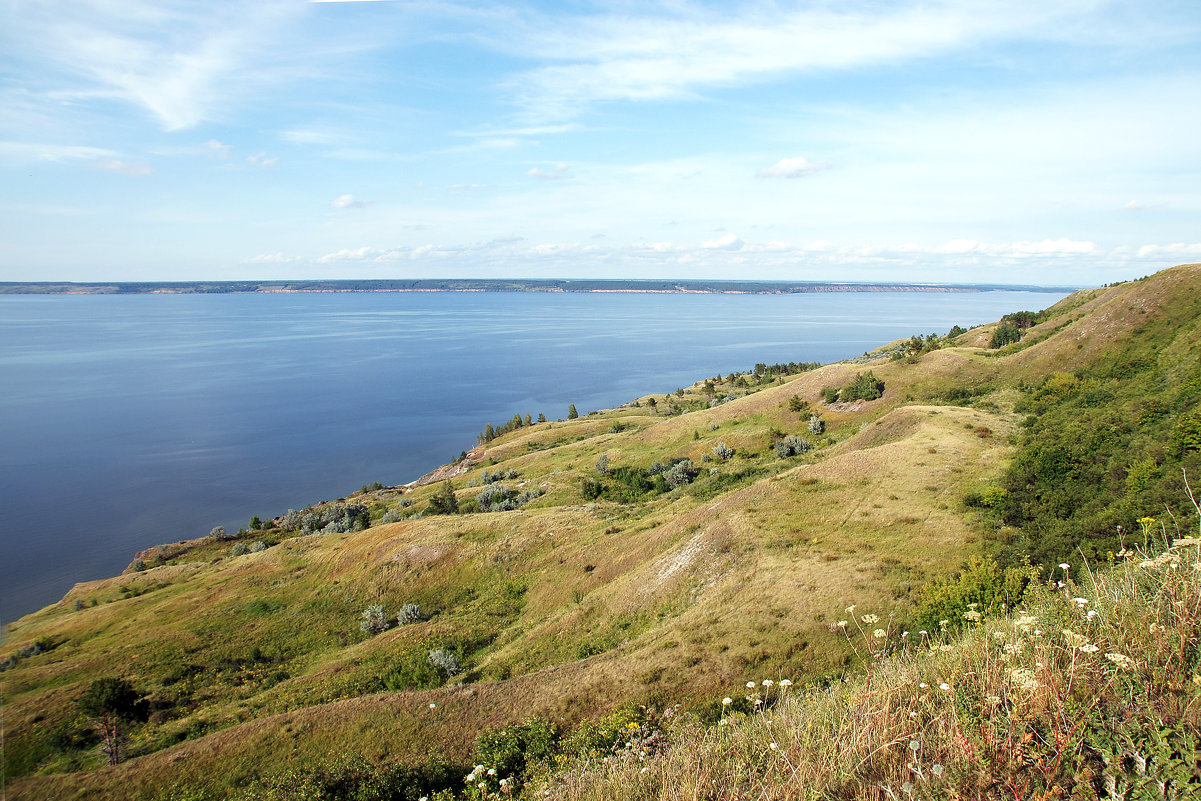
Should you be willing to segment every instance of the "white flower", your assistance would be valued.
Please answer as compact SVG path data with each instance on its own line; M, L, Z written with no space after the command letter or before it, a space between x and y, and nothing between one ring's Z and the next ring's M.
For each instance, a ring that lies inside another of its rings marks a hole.
M722 704L727 706L733 703L733 702L732 698L728 697L724 697L722 701Z
M941 776L943 772L943 766L937 763L932 766L931 770L935 776Z
M851 605L844 610L848 614L853 614L853 613L855 609L855 605Z
M748 681L745 686L749 689L754 689L756 686L756 682L752 681Z
M915 752L919 751L921 747L921 743L916 740L911 740L909 743L909 749Z
M1070 569L1070 565L1066 563L1059 563L1058 567L1063 570L1065 570L1065 571Z
M477 784L477 788L480 790L486 790L487 786L485 782L481 782Z
M876 615L872 614L862 615L860 619L862 622L869 625L878 622L880 618Z
M724 717L719 720L719 725L724 726L728 725L729 723L728 719Z
M921 689L925 689L929 687L928 683L922 682L918 685Z
M774 681L770 679L766 679L761 682L762 686L766 688L770 688L774 683Z
M848 621L844 620L839 620L837 624L839 628L844 628L848 625Z
M437 705L435 704L437 703L431 703L428 705L429 709L435 709Z
M771 742L769 746L772 750L778 750L778 744L775 742Z
M886 634L885 630L881 629L875 629L872 634L873 637L878 639L885 638Z
M470 783L475 782L477 777L474 773L469 773L465 778L465 783Z
M491 768L487 770L487 775L490 776L495 776L496 774L496 770L495 768Z
M1098 651L1100 647L1090 643L1080 646L1080 651L1087 653L1094 653Z
M793 682L789 679L785 679L780 682L780 686L786 688L792 686Z
M1130 668L1133 664L1133 660L1123 654L1117 653L1106 653L1105 656L1110 662L1121 668Z
M939 689L943 691L950 691L950 685L944 682L939 685Z
M1090 609L1087 613L1086 618L1090 620L1098 616L1100 614L1094 609Z
M1072 599L1078 606L1082 606L1087 605L1090 601L1086 598L1080 597L1076 597Z

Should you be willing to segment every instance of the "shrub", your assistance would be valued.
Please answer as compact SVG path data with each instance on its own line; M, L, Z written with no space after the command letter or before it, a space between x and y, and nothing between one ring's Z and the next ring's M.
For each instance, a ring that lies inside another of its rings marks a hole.
M401 609L397 616L397 625L405 625L421 621L421 609L419 605L414 603L405 603Z
M387 630L389 626L383 605L379 604L374 604L369 606L362 612L361 616L363 619L360 625L361 630L367 634L373 636Z
M223 541L229 539L225 527L222 525L217 525L210 530L209 537L216 541Z
M806 411L809 407L809 401L801 398L799 395L793 395L788 402L788 408L790 411L800 413Z
M609 459L607 454L601 454L594 466L594 468L600 475L607 475L609 471Z
M230 552L232 556L239 556L247 554L249 552L249 548L245 542L237 542L232 548Z
M438 492L432 496L426 509L426 513L436 515L448 515L455 514L459 511L457 499L452 485L449 480L445 480Z
M885 388L884 382L877 379L871 370L866 373L860 373L839 392L839 398L847 402L860 399L870 401L881 397Z
M795 435L790 435L776 442L775 447L777 455L781 458L787 458L805 454L810 448L809 442Z
M720 441L713 449L713 453L718 459L727 460L735 455L733 449L729 448L724 441Z
M249 551L252 553L259 553L266 550L268 545L263 541L256 541L250 546Z
M835 387L826 386L828 387L823 387L820 393L822 398L825 403L830 404L837 402L839 399L839 389Z
M808 428L811 433L816 436L823 434L825 430L825 421L819 416L815 415L811 415L808 424Z
M511 725L482 732L476 740L476 756L480 763L496 770L500 777L522 777L533 763L549 761L556 754L560 733L557 725L551 721L540 719L532 719L521 725Z
M677 488L683 486L692 482L699 472L693 465L692 460L684 459L673 465L663 473L664 479L671 488Z
M430 651L428 655L429 662L435 667L445 672L447 678L452 677L460 673L462 669L458 659L452 652L443 648L439 648Z

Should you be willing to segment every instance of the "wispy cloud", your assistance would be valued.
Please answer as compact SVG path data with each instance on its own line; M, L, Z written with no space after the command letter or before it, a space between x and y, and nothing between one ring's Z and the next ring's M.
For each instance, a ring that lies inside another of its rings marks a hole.
M268 167L275 166L279 161L278 157L270 157L264 152L246 157L247 163L261 167Z
M758 172L758 176L764 178L777 178L797 179L830 168L831 164L824 162L813 163L802 156L787 158L783 158L771 166Z
M91 161L116 158L117 154L110 150L88 146L12 141L0 141L0 161L11 164L22 164L38 162L60 163L81 160Z
M101 159L93 162L92 166L97 169L119 173L132 176L142 177L151 175L153 171L147 163L143 162L133 162L114 159Z
M248 89L275 78L287 57L271 50L272 35L284 30L303 13L303 7L285 0L266 0L228 10L208 4L168 3L155 0L115 0L102 5L84 2L26 4L19 16L21 39L29 43L21 48L21 56L40 65L47 78L59 77L71 81L76 99L125 102L149 112L165 130L185 129L221 115L226 106Z
M1023 34L1042 38L1041 29L1100 4L1100 0L1048 4L1034 0L959 2L900 3L873 14L857 3L834 6L820 3L794 10L772 5L742 5L723 14L696 6L672 6L672 14L626 13L549 21L511 39L512 45L553 62L513 77L508 83L533 120L549 121L571 117L592 104L616 100L641 101L689 97L712 88L728 87L786 74L823 69L848 69L907 61L965 49L983 41Z
M550 181L557 181L570 180L572 176L570 175L568 165L564 163L559 163L548 169L537 167L531 168L526 174L527 177Z

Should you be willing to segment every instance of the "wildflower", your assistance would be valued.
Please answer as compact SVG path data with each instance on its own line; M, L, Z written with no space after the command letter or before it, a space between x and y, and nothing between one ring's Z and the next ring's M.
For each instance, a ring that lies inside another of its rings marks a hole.
M761 682L762 686L766 688L770 688L774 683L774 681L770 679L766 679Z
M1099 615L1096 609L1092 609L1087 612L1086 617L1089 620L1091 620Z
M778 750L779 746L776 742L772 742L768 745L771 749L772 750Z
M904 630L901 635L902 639L907 639L909 635L910 631Z
M995 706L999 704L1001 700L999 696L993 695L985 696L983 700L990 706Z
M982 617L981 613L975 610L970 610L964 614L963 617L970 622L977 623L981 621Z
M1064 629L1062 633L1063 633L1065 639L1071 647L1078 648L1086 643L1087 643L1087 638L1074 632L1069 629Z
M1008 635L1004 632L1000 631L992 631L992 638L997 642L1004 641L1008 639Z
M1067 563L1059 563L1058 567L1063 570L1066 571L1070 569L1070 565Z
M948 627L950 621L946 619L942 619L939 623L940 628L944 630Z
M945 682L939 684L939 689L947 693L951 689L949 684Z
M1090 643L1079 646L1081 651L1087 653L1094 653L1098 651L1100 647Z
M720 719L719 724L721 726L725 726L729 725L729 722L727 718L724 717Z
M780 686L783 688L791 687L793 683L790 679L785 679L780 682Z
M640 771L641 774L645 774L647 771L648 773L649 767L644 766Z
M1077 597L1072 599L1078 606L1082 607L1088 604L1090 601L1086 598L1081 597Z
M1129 668L1133 666L1133 660L1123 654L1117 653L1106 653L1105 656L1110 662L1121 668Z
M872 634L873 638L880 639L886 637L886 632L882 629L875 629Z
M733 702L732 698L728 697L724 697L722 701L723 705L727 706L733 703Z
M464 782L469 784L476 781L476 777L475 773L469 773L465 778Z
M919 634L923 636L928 636L928 631L923 629L924 630L919 630Z
M1167 628L1163 625L1152 622L1149 627L1149 633L1153 635L1164 632Z
M436 709L436 703L431 703L428 705L429 709Z
M1011 655L1017 655L1022 653L1023 649L1023 645L1020 641L1016 643L1006 643L1003 648L1005 653Z
M931 772L936 776L941 776L943 772L943 765L935 763L937 764L932 765Z
M878 622L880 618L876 615L872 614L869 614L861 616L860 620L865 624L869 625Z
M944 644L939 646L939 650L943 652L950 652L955 650L955 646L948 644Z
M485 782L481 782L477 784L477 788L482 791L486 790L487 789L487 785Z
M756 682L752 681L748 681L745 686L749 689L754 689L756 686Z
M921 682L918 686L922 689L927 689L929 686L926 682Z
M1036 690L1040 685L1033 672L1025 668L1016 668L1010 671L1010 680L1017 686L1027 690Z
M967 605L970 610L975 610L979 607L979 603L970 603Z
M848 615L853 614L854 611L856 607L856 605L851 605L845 609L845 611Z
M495 776L496 772L495 768L489 768L487 772L488 777L489 776Z
M848 625L848 621L846 620L839 620L837 624L838 628L844 628Z
M916 753L921 747L921 743L916 740L911 740L908 745L909 749Z
M914 789L913 783L906 781L901 786L902 791L906 793L907 795L911 795Z

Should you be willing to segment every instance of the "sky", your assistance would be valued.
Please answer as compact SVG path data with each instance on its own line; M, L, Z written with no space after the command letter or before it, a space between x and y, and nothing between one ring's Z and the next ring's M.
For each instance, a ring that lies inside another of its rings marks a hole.
M674 278L1094 285L1201 259L1201 6L1194 0L826 0L822 2L455 2L349 1L0 0L0 281L209 280L303 278Z

